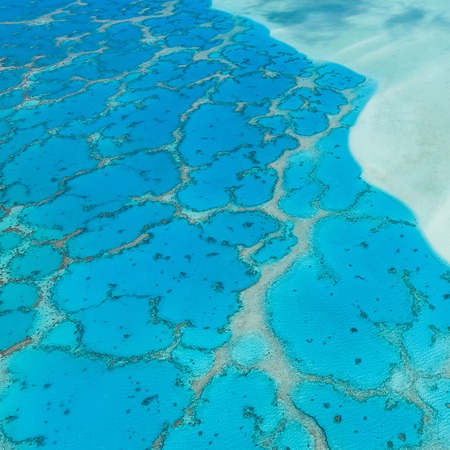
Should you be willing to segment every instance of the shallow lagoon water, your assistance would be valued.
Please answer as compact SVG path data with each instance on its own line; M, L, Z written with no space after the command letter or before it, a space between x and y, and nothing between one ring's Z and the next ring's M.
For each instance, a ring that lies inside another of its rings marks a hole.
M414 211L422 231L433 248L445 261L450 262L450 241L448 230L450 226L450 188L448 179L450 135L447 124L450 120L450 110L446 95L450 86L450 54L449 37L450 3L446 0L416 0L412 3L405 0L386 1L368 0L353 3L346 0L323 0L316 2L305 0L213 0L213 7L238 15L247 17L268 27L272 36L285 42L314 59L336 62L377 81L377 90L359 115L350 135L350 150L362 167L362 176L364 180L403 201Z
M405 206L364 182L347 146L349 129L374 88L364 77L336 64L316 64L287 45L272 39L265 28L251 21L211 9L208 2L173 1L169 2L47 3L43 6L3 4L1 30L8 44L1 47L2 186L0 322L1 329L0 446L5 449L55 448L60 449L272 448L315 449L445 448L449 440L448 366L449 269L429 248Z

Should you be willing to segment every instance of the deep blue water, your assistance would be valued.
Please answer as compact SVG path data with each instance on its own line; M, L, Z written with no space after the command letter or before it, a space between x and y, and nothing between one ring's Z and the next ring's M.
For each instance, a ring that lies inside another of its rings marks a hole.
M212 10L206 1L93 1L66 3L59 0L16 2L9 0L0 5L0 162L1 174L0 251L0 449L252 449L404 449L427 444L431 449L448 449L450 414L449 347L450 269L432 253L418 229L413 215L399 202L365 183L347 147L349 129L375 87L362 76L336 64L316 64L290 47L269 37L268 30L248 20Z

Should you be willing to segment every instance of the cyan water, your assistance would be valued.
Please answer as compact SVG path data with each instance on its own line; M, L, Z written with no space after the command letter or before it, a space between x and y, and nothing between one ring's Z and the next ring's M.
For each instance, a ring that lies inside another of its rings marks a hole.
M27 1L5 0L0 7L1 273L0 306L0 449L272 449L450 449L450 269L430 251L409 211L394 199L366 184L347 147L348 132L374 86L356 73L335 64L315 64L291 48L269 37L268 30L250 21L211 9L208 1Z

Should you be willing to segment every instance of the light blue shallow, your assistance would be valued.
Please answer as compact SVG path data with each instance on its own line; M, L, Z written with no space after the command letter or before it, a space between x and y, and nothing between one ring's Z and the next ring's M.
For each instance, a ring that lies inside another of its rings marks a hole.
M105 1L66 4L60 0L19 3L7 0L0 7L2 40L8 45L0 45L0 178L0 246L0 447L7 449L253 449L369 449L446 448L450 439L447 365L450 306L450 270L431 250L419 232L413 215L402 204L365 183L348 149L348 131L375 87L362 76L336 64L315 64L288 46L271 38L267 29L251 21L211 9L209 1ZM352 110L331 130L329 120L347 106ZM346 91L356 100L349 106Z

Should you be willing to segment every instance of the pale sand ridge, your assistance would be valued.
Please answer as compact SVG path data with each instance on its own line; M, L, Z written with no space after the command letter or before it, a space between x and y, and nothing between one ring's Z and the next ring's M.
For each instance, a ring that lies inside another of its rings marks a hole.
M340 63L378 82L377 92L363 110L350 135L350 149L363 168L363 176L365 180L405 202L415 213L423 233L439 255L450 263L450 2L446 0L416 0L413 7L407 0L363 0L355 4L346 0L324 0L317 2L305 0L212 0L215 8L248 17L268 27L272 36L287 43L315 60L326 60Z

